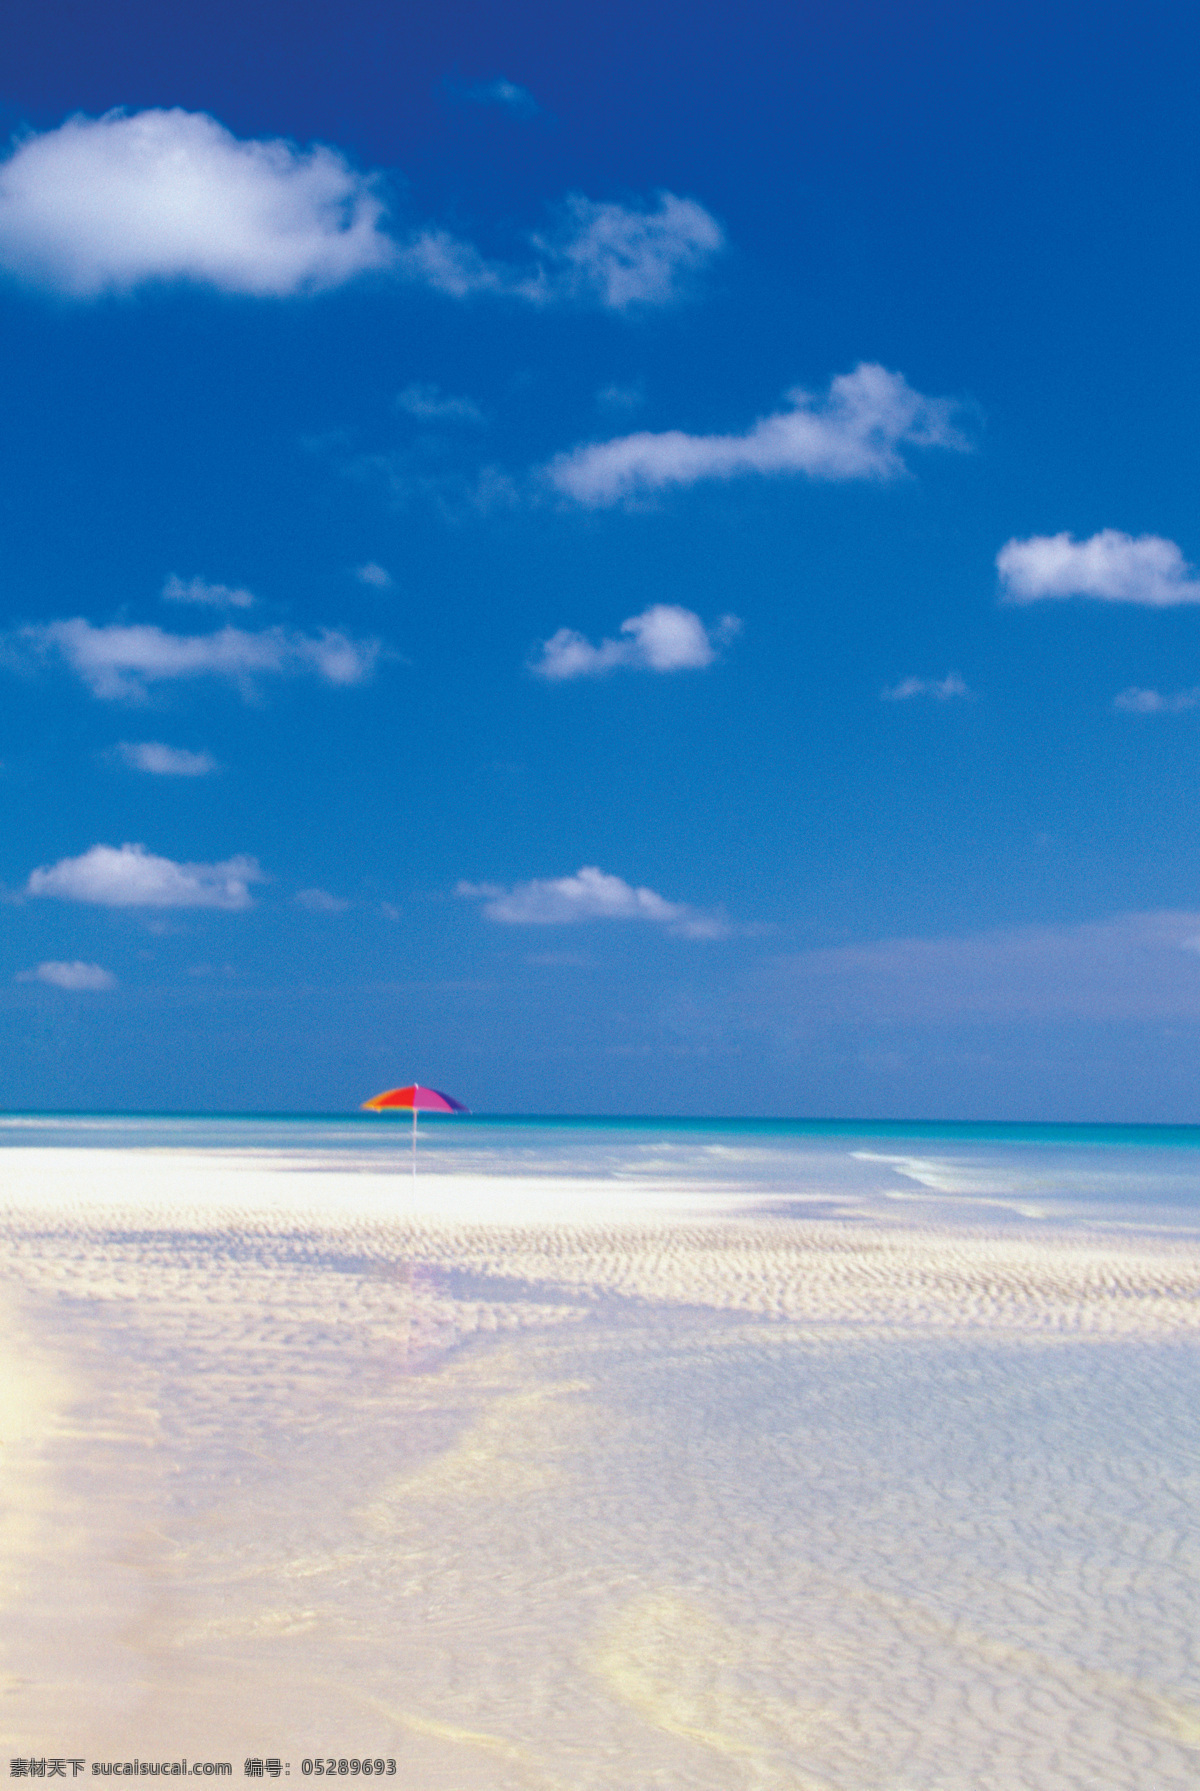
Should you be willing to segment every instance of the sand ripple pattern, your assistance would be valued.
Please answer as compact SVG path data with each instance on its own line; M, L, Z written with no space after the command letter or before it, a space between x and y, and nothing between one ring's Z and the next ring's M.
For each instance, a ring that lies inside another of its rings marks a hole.
M85 1197L63 1186L5 1209L0 1446L0 1740L15 1754L68 1748L104 1759L162 1750L214 1758L335 1752L396 1754L407 1791L1173 1791L1200 1776L1200 1253L1189 1239L1131 1232L626 1213L618 1222L545 1215L507 1223L464 1200L451 1216L378 1212L378 1179L322 1203L300 1169L267 1199L245 1200L261 1173L196 1167L152 1200L115 1185L110 1163Z

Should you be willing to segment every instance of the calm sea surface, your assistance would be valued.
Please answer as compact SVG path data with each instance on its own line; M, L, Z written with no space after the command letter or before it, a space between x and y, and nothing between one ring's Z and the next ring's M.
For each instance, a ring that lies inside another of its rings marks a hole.
M898 1121L794 1120L422 1115L418 1126L421 1176L564 1177L684 1188L708 1194L728 1191L740 1211L760 1202L765 1213L851 1218L905 1202L913 1219L1082 1222L1191 1232L1200 1229L1200 1126L1035 1125ZM408 1115L163 1115L14 1113L0 1116L0 1149L40 1147L202 1152L284 1158L319 1167L385 1172L410 1166L412 1137Z

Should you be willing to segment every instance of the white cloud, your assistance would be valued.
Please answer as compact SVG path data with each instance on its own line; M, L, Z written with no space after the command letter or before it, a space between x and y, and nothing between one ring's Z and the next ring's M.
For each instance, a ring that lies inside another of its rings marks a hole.
M309 888L297 892L293 898L295 904L311 913L332 914L344 912L350 905L347 900L335 896L320 888Z
M222 584L210 583L200 577L194 577L186 583L173 573L166 580L161 595L165 601L219 608L249 608L255 601L253 594L244 588L232 588Z
M1108 528L1083 541L1075 541L1068 532L1007 542L995 561L1001 578L1003 600L1016 605L1049 599L1064 599L1074 596L1155 607L1165 607L1200 602L1200 583L1175 542L1151 535L1136 537Z
M1141 714L1180 713L1200 706L1200 687L1169 694L1163 694L1153 689L1130 687L1118 693L1114 700L1114 708L1122 711Z
M116 749L127 765L134 769L154 775L192 777L206 776L218 770L217 761L206 751L197 752L175 747L159 742L120 742Z
M967 444L951 424L952 401L925 397L911 389L902 376L865 362L851 373L834 378L824 399L797 389L788 394L790 408L758 420L746 433L732 435L691 435L681 431L641 432L600 443L587 444L556 457L545 470L552 485L565 496L595 508L673 486L688 486L702 480L757 474L800 474L830 480L891 478L906 470L899 448L906 445L962 449Z
M724 247L724 234L718 222L696 201L660 191L654 204L629 206L572 195L565 202L558 230L531 237L536 260L522 267L486 259L475 246L435 227L417 232L402 249L401 268L409 277L455 298L489 295L516 298L538 306L567 302L593 303L619 312L635 306L669 305L682 298L687 281Z
M377 589L390 589L394 582L390 573L381 565L376 562L368 562L355 568L355 575L361 583Z
M558 925L597 920L637 920L665 926L671 932L690 938L722 938L730 929L720 918L683 904L671 902L647 887L632 887L620 878L593 867L583 867L574 876L530 881L507 890L495 885L460 882L455 893L484 901L483 914L492 921L520 925Z
M246 909L253 904L249 884L266 880L255 858L243 855L215 864L180 863L148 853L142 844L125 844L118 848L99 843L80 856L33 870L25 887L29 896L54 898L111 907Z
M54 961L41 962L36 968L18 973L16 981L39 981L54 987L71 991L93 991L108 990L117 986L117 979L111 972L97 964L77 960L72 962Z
M470 398L444 394L436 384L416 382L409 385L397 395L396 404L405 413L423 421L477 423L483 420L482 412Z
M372 270L389 270L456 298L489 293L540 305L579 300L614 309L671 303L682 295L683 283L724 246L722 228L698 202L666 192L634 206L568 196L556 230L531 236L523 266L486 259L475 246L436 226L420 228L401 243L387 231L379 176L360 172L337 149L318 145L304 151L284 140L239 140L212 116L176 108L74 116L53 130L23 135L0 166L0 268L77 300L127 292L147 283L187 281L254 297L281 297L333 288ZM527 112L537 107L525 90L505 80L468 90L468 96Z
M395 258L395 246L380 226L384 207L372 177L361 175L339 152L319 145L305 152L281 140L239 141L211 116L177 109L72 117L57 129L21 138L0 170L0 266L77 299L130 290L146 282L186 280L212 286L224 292L277 297L334 287L368 270L386 267Z
M543 644L530 669L551 682L601 676L621 667L664 673L706 667L714 661L718 648L734 638L742 626L738 618L727 614L710 632L695 613L679 606L658 604L620 624L624 640L605 639L596 647L580 633L564 627Z
M378 640L354 640L339 631L325 630L315 638L277 627L255 633L229 626L209 635L176 635L152 625L111 625L95 627L81 617L46 624L25 626L0 640L0 654L19 666L47 656L59 656L96 696L107 699L141 699L151 683L211 676L225 679L249 695L259 677L313 673L334 685L358 684L370 675L381 649Z
M904 701L921 696L928 696L942 703L958 697L969 697L971 693L960 675L951 671L943 680L936 680L910 677L882 691L882 699L888 701Z

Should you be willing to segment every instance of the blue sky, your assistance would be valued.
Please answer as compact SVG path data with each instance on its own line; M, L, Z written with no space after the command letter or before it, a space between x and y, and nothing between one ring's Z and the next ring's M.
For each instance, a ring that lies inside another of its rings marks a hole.
M554 7L213 6L183 24L161 7L14 3L0 26L0 310L7 450L0 504L5 613L0 631L4 1105L335 1110L414 1076L485 1110L1194 1120L1200 1045L1200 845L1194 820L1200 699L1195 21L1183 8L871 6Z

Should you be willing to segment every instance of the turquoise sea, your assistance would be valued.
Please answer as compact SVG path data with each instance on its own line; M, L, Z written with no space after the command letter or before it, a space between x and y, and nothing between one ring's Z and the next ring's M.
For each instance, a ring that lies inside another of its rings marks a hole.
M1000 1122L499 1115L477 1114L451 1117L422 1115L418 1124L420 1174L610 1179L624 1187L639 1180L711 1192L727 1189L743 1212L748 1199L779 1215L849 1217L900 1202L924 1211L929 1220L1050 1220L1192 1231L1200 1227L1200 1126L1024 1124ZM411 1163L411 1125L407 1114L87 1114L23 1112L0 1115L0 1149L33 1147L230 1153L303 1158L320 1167L400 1168Z

